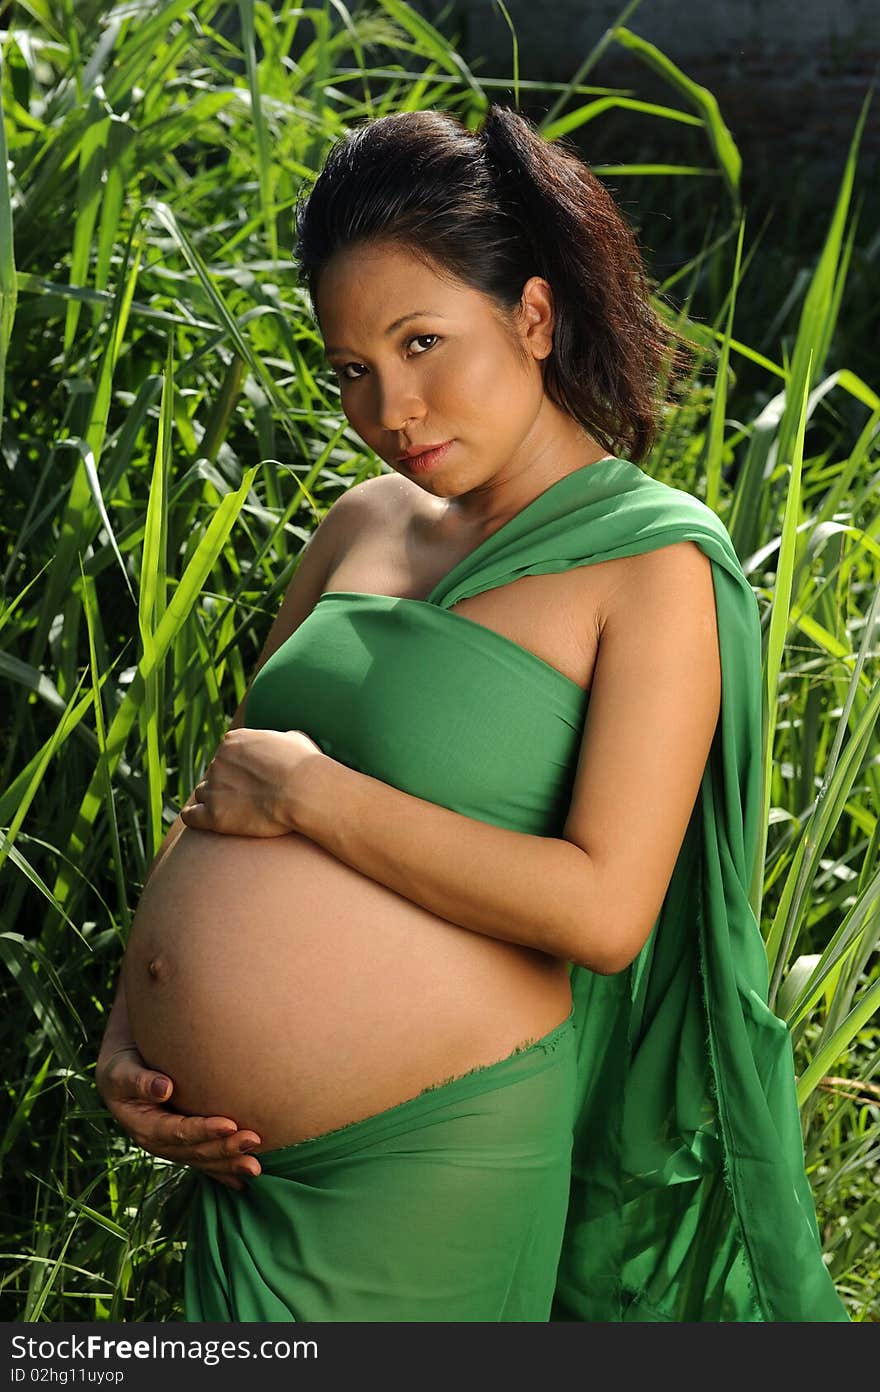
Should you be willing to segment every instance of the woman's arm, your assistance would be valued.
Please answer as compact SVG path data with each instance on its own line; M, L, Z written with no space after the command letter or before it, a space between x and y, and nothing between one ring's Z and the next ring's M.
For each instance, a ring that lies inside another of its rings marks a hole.
M720 709L720 661L711 562L692 542L684 542L642 555L607 604L573 793L562 837L552 838L500 828L411 795L320 754L304 762L290 789L285 821L349 865L432 912L463 927L540 950L602 974L622 971L641 950L659 914L697 797Z
M580 962L599 972L621 969L603 964L608 915L603 911L602 890L590 857L570 841L505 829L417 797L322 755L304 767L305 776L288 819L291 826L345 863L433 913L463 927L533 948L566 960ZM580 916L572 913L573 905L580 905Z

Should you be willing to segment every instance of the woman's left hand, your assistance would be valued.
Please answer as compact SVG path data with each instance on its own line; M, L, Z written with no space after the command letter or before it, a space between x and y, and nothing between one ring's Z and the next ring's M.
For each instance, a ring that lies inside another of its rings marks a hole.
M296 830L292 811L296 801L296 786L307 764L319 757L324 759L320 746L302 731L278 731L240 727L227 731L202 780L194 790L195 801L181 809L180 816L186 827L240 836L267 837L286 835Z

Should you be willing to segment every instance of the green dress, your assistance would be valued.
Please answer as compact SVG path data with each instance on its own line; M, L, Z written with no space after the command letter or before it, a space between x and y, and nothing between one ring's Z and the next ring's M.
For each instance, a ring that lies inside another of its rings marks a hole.
M257 676L249 694L245 722L255 728L304 729L333 757L415 795L479 819L531 834L562 835L589 695L536 655L449 608L459 601L527 575L552 573L692 540L711 560L722 667L721 712L699 793L660 913L644 948L626 971L604 977L572 964L573 1023L555 1057L572 1054L552 1123L561 1139L570 1105L565 1199L558 1237L545 1243L529 1289L546 1286L545 1314L467 1314L467 1292L447 1305L399 1304L366 1316L331 1302L317 1318L544 1318L567 1321L846 1321L848 1317L823 1262L813 1199L805 1171L790 1038L785 1024L769 1009L767 956L748 896L761 816L761 649L758 607L723 524L706 505L622 459L604 459L557 480L452 569L422 601L331 590ZM298 1281L310 1273L308 1245L324 1231L304 1215L305 1171L267 1218L249 1220L248 1200L204 1178L193 1211L187 1257L187 1319L263 1318L265 1307L228 1294L263 1280L270 1246L298 1246ZM492 1228L474 1229L472 1217L444 1234L461 1254L492 1244ZM278 1288L285 1280L272 1265L277 1318L310 1318ZM367 1141L370 1119L332 1133L332 1142ZM352 1244L365 1206L352 1192L345 1233ZM277 1153L290 1180L289 1162L322 1142L319 1137ZM509 1061L474 1075L473 1087L499 1079ZM407 1243L386 1209L386 1243ZM367 1263L388 1255L374 1237ZM320 1180L314 1179L307 1199L320 1206ZM332 1270L321 1268L323 1287L334 1287ZM382 1183L374 1166L371 1193L375 1199ZM513 1222L514 1202L495 1209ZM549 1234L559 1205L541 1221ZM377 1119L400 1122L397 1107ZM438 1089L437 1104L459 1098ZM509 1086L495 1097L522 1096ZM560 1138L552 1161L559 1176Z

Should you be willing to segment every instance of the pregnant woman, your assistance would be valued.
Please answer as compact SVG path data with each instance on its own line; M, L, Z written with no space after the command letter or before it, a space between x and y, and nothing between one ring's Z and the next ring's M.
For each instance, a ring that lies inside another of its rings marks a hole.
M187 1320L846 1320L822 1260L800 1140L788 1030L767 1008L766 955L747 897L760 807L760 637L757 605L722 524L704 504L639 468L659 430L661 373L680 369L679 347L652 308L636 241L607 192L571 150L549 144L515 111L493 106L479 135L439 112L405 113L368 122L338 142L298 216L298 256L348 421L392 471L353 487L329 510L306 548L231 727L157 855L140 901L96 1072L107 1107L139 1145L200 1171L186 1245L185 1302Z

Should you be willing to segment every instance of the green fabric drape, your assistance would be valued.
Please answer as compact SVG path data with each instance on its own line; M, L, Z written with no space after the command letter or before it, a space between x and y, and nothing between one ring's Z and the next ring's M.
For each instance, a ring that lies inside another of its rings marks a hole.
M848 1318L822 1259L813 1199L805 1171L790 1038L786 1025L769 1009L767 956L748 895L761 818L761 647L758 605L722 522L700 499L660 482L626 460L605 460L572 473L549 488L446 576L427 598L444 607L522 576L555 572L691 540L712 562L722 673L721 714L696 805L661 912L643 951L627 971L608 978L573 967L572 981L579 1046L579 1095L569 1215L551 1318L561 1320L844 1321Z
M261 1155L262 1173L242 1195L200 1175L190 1217L185 1266L185 1314L188 1322L547 1322L553 1299L554 1279L566 1219L571 1162L575 1062L573 1014L527 1048L345 1126Z

